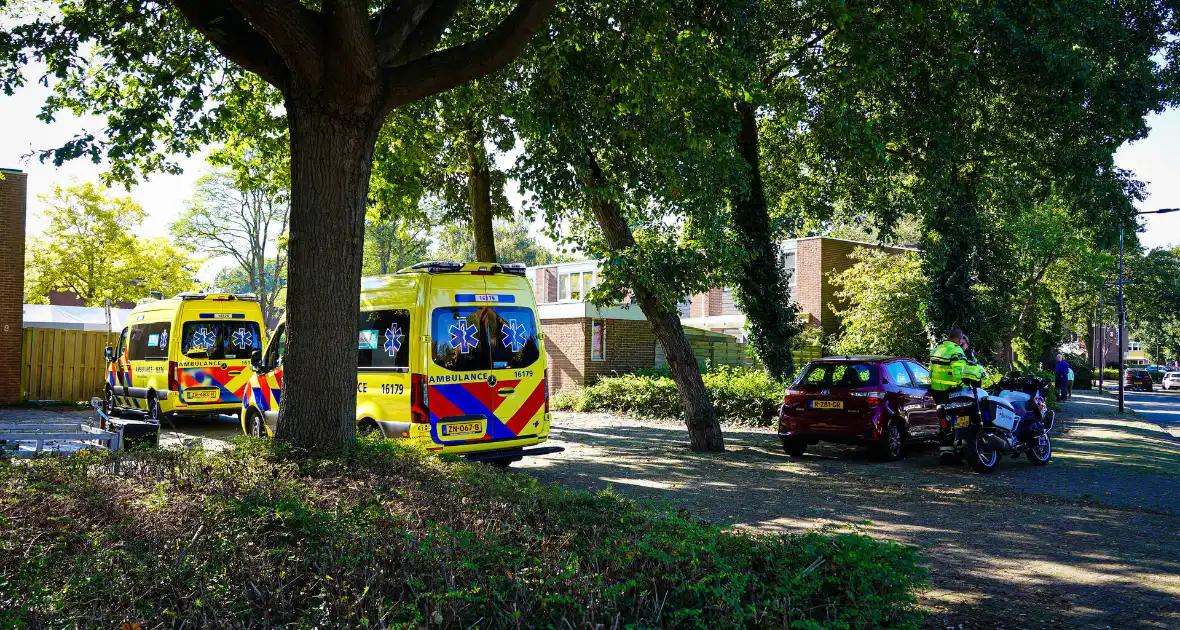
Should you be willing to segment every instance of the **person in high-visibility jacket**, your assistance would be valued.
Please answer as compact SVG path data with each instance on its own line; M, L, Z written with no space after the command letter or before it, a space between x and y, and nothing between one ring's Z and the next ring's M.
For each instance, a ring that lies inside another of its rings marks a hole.
M962 370L962 380L965 385L977 387L982 387L982 382L986 373L985 369L978 361L970 348L970 343L968 337L964 334L961 341L961 346L964 352L966 363Z
M960 328L956 327L951 329L946 339L932 350L930 357L931 393L936 404L942 405L948 403L951 392L960 389L963 384L963 372L967 365L966 355L963 348L965 336ZM944 463L953 463L958 460L954 450L954 429L944 416L941 423L939 436L940 460Z

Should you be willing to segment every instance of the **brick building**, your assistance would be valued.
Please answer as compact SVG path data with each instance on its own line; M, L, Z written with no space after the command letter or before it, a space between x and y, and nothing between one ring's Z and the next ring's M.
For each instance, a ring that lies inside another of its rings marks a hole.
M20 364L22 332L25 253L25 231L27 188L27 175L17 170L0 169L0 265L0 360L0 403L17 402L20 398Z
M846 307L835 296L835 289L830 280L830 274L845 271L856 262L849 256L858 248L881 249L896 253L905 252L906 248L883 246L870 243L823 237L810 237L783 241L780 244L781 265L789 272L789 282L792 298L798 306L801 319L811 326L821 328L826 335L838 332L840 323L833 310ZM744 341L745 316L736 308L731 288L714 288L707 292L695 295L681 310L683 324L730 334Z
M586 295L597 283L598 264L595 260L530 268L527 272L533 287L548 357L551 392L567 391L596 381L600 376L654 367L656 359L656 340L642 312L637 306L621 305L600 308L586 301Z

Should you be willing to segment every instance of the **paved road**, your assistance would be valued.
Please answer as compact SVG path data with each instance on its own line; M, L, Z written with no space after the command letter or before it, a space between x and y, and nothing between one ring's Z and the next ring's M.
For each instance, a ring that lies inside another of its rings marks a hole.
M1180 391L1174 390L1169 392L1157 390L1151 392L1131 391L1124 391L1124 401L1127 408L1140 414L1150 421L1160 426L1175 438L1180 439ZM1112 396L1117 396L1117 387L1110 391Z

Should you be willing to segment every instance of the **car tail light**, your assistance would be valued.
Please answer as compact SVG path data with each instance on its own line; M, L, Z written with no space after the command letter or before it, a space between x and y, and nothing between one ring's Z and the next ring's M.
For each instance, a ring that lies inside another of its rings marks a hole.
M176 361L168 361L168 389L172 391L179 391L178 372L178 365Z
M785 404L790 405L795 404L806 392L798 389L788 388L785 392L783 400Z
M549 400L548 375L547 367L544 371L544 379L542 385L544 388L544 411L547 416L550 413Z
M869 391L865 392L851 392L851 396L865 398L867 403L871 406L877 406L883 404L886 396L888 392L882 391Z
M418 424L428 424L430 420L428 400L428 380L426 376L422 374L411 374L411 390L410 395L411 417L411 422Z

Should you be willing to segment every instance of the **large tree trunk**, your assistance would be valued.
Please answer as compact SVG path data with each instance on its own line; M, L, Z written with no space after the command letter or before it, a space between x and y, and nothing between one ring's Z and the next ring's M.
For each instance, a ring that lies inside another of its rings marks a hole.
M739 242L743 244L748 254L740 264L735 277L734 296L748 320L751 344L767 371L778 378L789 378L794 372L791 344L798 331L796 310L791 301L788 271L782 268L779 246L772 231L760 170L757 122L754 105L741 101L736 107L741 121L736 143L737 151L749 169L748 189L734 188L732 223Z
M364 218L374 144L380 122L375 114L344 115L326 110L313 100L297 104L287 99L291 142L292 200L288 260L289 269L287 334L282 401L276 438L291 445L319 452L342 448L355 437L358 293L363 251Z
M637 284L633 284L632 291L656 337L663 347L683 408L690 439L690 448L696 452L718 452L724 450L724 440L711 398L704 385L695 354L685 334L677 312L665 309L656 298ZM591 173L582 179L584 186L591 196L591 204L597 220L604 233L609 248L614 252L622 252L634 247L635 243L630 227L616 204L594 192L603 186L601 171L591 157Z
M465 135L467 156L469 200L472 211L472 225L476 260L484 262L497 262L493 228L491 193L491 176L481 122L473 121L469 125Z

